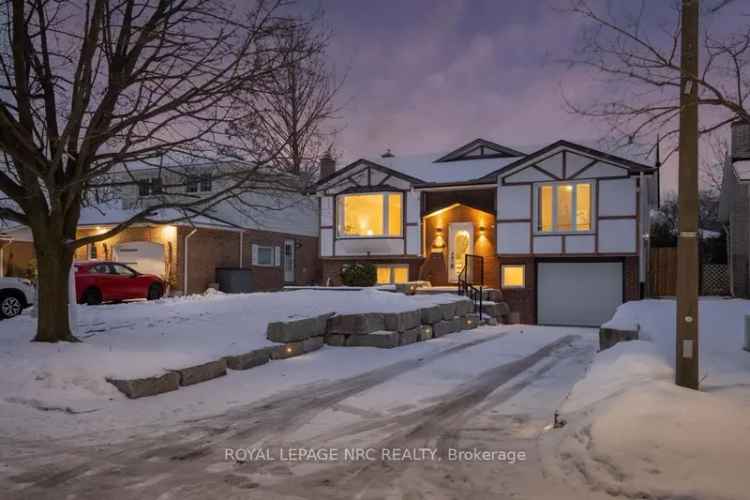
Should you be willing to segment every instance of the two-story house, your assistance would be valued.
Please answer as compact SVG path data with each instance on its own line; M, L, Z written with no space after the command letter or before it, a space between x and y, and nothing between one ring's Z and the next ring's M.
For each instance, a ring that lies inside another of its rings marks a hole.
M366 261L375 263L380 284L427 279L434 287L455 285L468 262L482 258L484 286L500 289L512 309L520 313L522 322L567 325L598 325L610 318L619 303L640 298L647 271L645 253L649 223L649 209L656 201L654 167L562 140L528 153L479 138L444 155L400 156L388 152L379 158L361 158L337 170L330 169L317 185L320 204L320 254L323 264L323 280L337 283L343 264Z
M172 292L187 293L201 293L216 280L216 268L243 268L251 271L250 289L257 290L281 289L284 285L317 283L320 279L320 267L318 257L318 203L308 196L285 191L275 191L265 186L260 191L240 193L237 198L224 201L204 211L164 209L151 212L148 222L137 223L115 236L78 249L75 260L113 260L128 264L141 272L163 276L170 283ZM140 211L165 199L181 201L208 197L227 188L227 183L235 183L236 179L226 175L227 169L242 167L205 163L188 167L179 165L169 168L129 168L127 173L116 173L127 183L118 189L112 201L83 209L79 220L78 237L101 233L127 220ZM0 230L0 274L27 275L33 266L33 246L29 229L17 225Z

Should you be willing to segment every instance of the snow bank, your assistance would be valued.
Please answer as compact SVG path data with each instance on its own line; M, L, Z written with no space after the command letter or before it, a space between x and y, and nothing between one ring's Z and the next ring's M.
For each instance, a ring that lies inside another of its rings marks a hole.
M83 343L38 344L30 342L34 335L36 320L27 314L7 321L0 321L0 398L17 402L32 401L41 404L86 407L102 399L124 397L105 378L131 378L157 375L164 371L208 362L229 354L239 354L274 344L265 338L268 322L315 316L324 313L399 312L457 300L455 295L406 296L402 294L367 289L359 291L303 291L228 295L220 293L173 298L156 301L78 308L76 331Z
M564 440L559 450L565 475L585 482L593 489L628 498L747 499L747 460L750 447L750 422L747 404L712 394L680 388L668 380L648 382L627 391L596 409L589 419L577 426L571 438Z
M627 303L619 307L613 319L606 327L617 328L630 324L639 324L641 340L621 343L597 355L585 378L576 385L561 409L571 423L559 445L556 466L568 480L579 481L596 490L631 498L735 499L746 497L745 472L750 440L750 354L742 350L745 315L750 314L750 300L702 299L700 303L701 392L680 388L674 385L676 303L672 300L647 300Z

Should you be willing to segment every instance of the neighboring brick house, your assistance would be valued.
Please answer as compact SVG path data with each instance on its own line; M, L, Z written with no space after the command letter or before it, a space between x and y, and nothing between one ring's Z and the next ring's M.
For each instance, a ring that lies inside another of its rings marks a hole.
M728 237L728 255L730 278L730 288L733 295L739 297L750 298L750 125L742 122L734 122L732 126L731 145L731 157L725 165L720 203L720 219L727 229Z
M287 285L316 284L320 282L320 267L318 259L318 206L314 199L300 195L266 193L249 195L257 198L257 206L262 208L239 210L228 203L222 203L203 214L196 214L188 221L160 225L157 221L171 221L185 216L173 210L158 210L148 217L157 223L136 224L112 238L78 249L75 260L107 259L127 263L141 272L161 275L169 282L173 293L200 293L217 280L216 269L223 267L251 269L252 290L275 290ZM78 237L106 230L128 219L144 207L157 201L153 180L158 175L156 170L142 169L136 172L136 178L148 181L145 185L131 186L123 191L120 200L81 210ZM26 275L33 269L33 243L28 228L17 226L0 231L0 273ZM206 194L222 187L208 174L196 175L196 182L179 188ZM170 180L159 177L159 184L169 184Z
M608 319L621 302L640 298L646 276L645 237L650 226L649 211L655 205L657 184L653 167L563 140L528 153L479 138L444 155L397 156L389 152L378 158L361 158L340 169L330 169L317 185L320 202L320 248L324 280L339 284L341 267L351 262L371 262L377 266L379 283L389 283L421 279L442 286L456 285L469 262L481 262L484 268L483 285L501 289L506 300L525 323L597 325Z

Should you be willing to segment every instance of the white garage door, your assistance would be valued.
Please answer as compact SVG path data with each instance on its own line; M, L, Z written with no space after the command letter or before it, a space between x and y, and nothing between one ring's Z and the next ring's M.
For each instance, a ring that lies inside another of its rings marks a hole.
M142 241L138 242L130 242L117 245L113 248L113 260L130 266L141 273L162 276L165 274L165 257L164 246L153 242Z
M538 265L537 297L538 317L538 324L557 325L598 326L612 318L616 309L623 301L623 271L622 264L617 262L595 263L581 263L543 262Z

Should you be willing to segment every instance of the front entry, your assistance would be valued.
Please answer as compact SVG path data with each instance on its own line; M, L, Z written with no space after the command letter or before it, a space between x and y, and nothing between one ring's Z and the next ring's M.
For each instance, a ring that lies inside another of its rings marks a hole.
M283 262L284 270L284 281L287 283L291 283L295 282L295 240L284 240L284 258Z
M449 252L448 259L448 276L450 282L455 283L458 281L458 277L465 265L465 258L466 254L472 254L474 247L474 230L473 223L468 222L449 223L449 243L448 248Z

